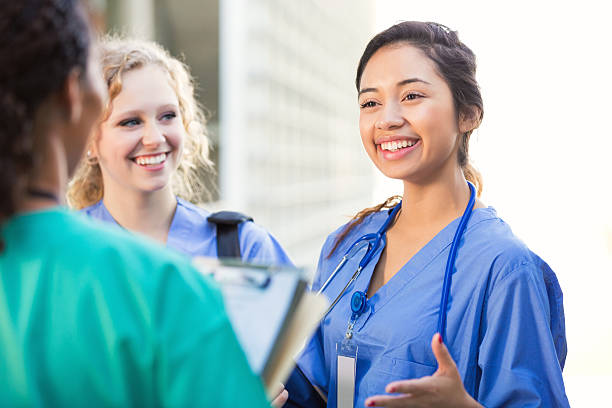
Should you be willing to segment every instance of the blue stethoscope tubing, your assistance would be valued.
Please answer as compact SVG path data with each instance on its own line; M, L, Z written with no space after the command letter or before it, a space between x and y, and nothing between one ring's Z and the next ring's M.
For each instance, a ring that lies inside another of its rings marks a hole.
M376 233L365 234L354 242L349 248L335 269L316 294L321 294L327 287L342 268L354 255L367 245L368 247L355 272L339 294L326 311L325 316L330 312L349 287L357 278L365 267L370 261L376 252L388 228L400 209L402 203L400 202L391 210L386 220ZM461 218L453 239L446 265L440 303L440 311L438 317L437 329L441 336L443 341L445 341L448 302L452 283L452 275L455 264L456 257L460 241L463 235L474 208L476 195L475 187L471 182L467 182L470 190L470 197L465 210ZM361 307L362 311L366 308Z
M324 315L327 315L339 300L347 289L360 274L362 270L370 261L376 252L384 235L401 207L401 201L392 210L384 223L377 232L364 235L354 242L347 251L336 268L322 286L317 293L319 295L324 291L344 265L350 259L366 245L368 246L366 253L360 262L355 272L337 297L331 304ZM372 245L372 239L374 242Z

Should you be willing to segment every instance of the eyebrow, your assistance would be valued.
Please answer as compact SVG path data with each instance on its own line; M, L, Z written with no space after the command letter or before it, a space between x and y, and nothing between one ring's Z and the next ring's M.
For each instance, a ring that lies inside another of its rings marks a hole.
M143 111L138 109L132 109L134 110L129 110L111 115L117 118L122 117L132 116L136 116L140 115ZM176 104L172 103L161 105L157 108L158 110L163 111L169 109L179 110L179 108Z
M395 85L399 86L397 87L412 83L418 82L423 83L428 85L432 85L430 83L426 81L419 78L411 78L400 81ZM376 88L366 88L359 91L358 96L364 93L371 92L376 92L379 90Z

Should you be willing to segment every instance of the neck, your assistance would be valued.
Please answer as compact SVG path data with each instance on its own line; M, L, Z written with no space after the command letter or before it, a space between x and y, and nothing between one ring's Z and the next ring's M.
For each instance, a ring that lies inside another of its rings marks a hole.
M412 183L404 180L404 190L401 213L396 223L399 228L412 228L446 225L456 218L462 215L469 200L470 191L461 169L457 169L449 176L424 183Z
M29 177L23 194L17 205L19 212L23 212L36 211L63 204L64 200L65 190L68 180L67 160L64 148L59 137L52 131L44 135L35 135L35 141L34 150L35 161L33 169ZM27 191L44 193L42 194L32 194ZM45 198L45 194L50 196Z
M168 234L176 209L177 203L176 198L169 186L157 191L151 192L145 192L113 187L109 183L105 185L104 198L104 204L109 212L118 223L126 229L138 232L146 235L160 242L166 243Z

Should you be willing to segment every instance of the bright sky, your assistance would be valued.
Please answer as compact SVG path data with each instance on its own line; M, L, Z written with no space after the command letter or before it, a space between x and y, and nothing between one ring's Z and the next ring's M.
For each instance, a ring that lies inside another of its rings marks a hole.
M576 406L594 406L608 398L607 389L612 382L612 296L608 293L612 287L612 160L612 132L610 128L612 53L610 49L609 14L599 2L588 0L579 2L518 0L511 2L479 1L439 1L377 0L376 32L402 20L436 21L459 31L460 37L478 57L478 78L484 98L485 119L472 142L471 156L484 178L484 202L493 206L527 245L546 260L556 272L563 290L569 351L564 374L569 402ZM401 192L401 185L381 179L374 198L378 202L392 193Z

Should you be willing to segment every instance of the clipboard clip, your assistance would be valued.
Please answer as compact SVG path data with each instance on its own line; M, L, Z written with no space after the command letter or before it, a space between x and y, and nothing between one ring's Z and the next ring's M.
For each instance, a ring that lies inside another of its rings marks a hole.
M222 285L237 285L253 287L259 289L266 289L271 282L271 275L263 270L259 271L251 269L247 270L241 270L237 268L233 268L229 269L224 269L221 274L218 270L212 272L211 274L215 281Z

